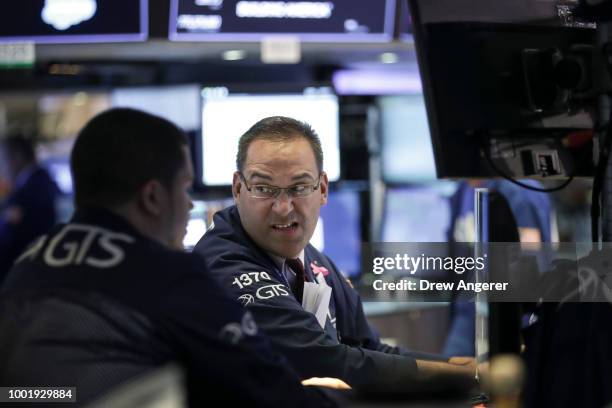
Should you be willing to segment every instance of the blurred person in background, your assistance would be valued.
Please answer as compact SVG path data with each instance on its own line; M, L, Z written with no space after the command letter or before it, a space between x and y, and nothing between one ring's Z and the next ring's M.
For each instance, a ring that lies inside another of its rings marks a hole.
M0 284L15 260L26 247L31 242L38 236L47 232L57 222L55 203L59 192L58 188L45 169L39 166L37 162L32 141L20 136L6 138L2 143L0 155L7 171L8 181L11 187L8 194L0 204Z

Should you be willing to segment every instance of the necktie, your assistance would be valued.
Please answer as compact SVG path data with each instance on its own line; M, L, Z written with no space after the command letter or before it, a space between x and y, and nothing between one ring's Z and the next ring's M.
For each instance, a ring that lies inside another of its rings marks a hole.
M302 263L299 258L291 259L287 258L286 261L286 265L290 267L296 275L293 285L292 290L296 298L301 304L303 296L304 284L306 278L304 268Z

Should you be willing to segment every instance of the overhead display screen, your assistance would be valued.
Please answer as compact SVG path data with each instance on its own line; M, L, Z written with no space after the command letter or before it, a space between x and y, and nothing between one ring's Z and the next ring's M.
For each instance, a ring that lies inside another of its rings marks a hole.
M73 43L143 41L148 38L148 4L147 0L104 1L100 0L28 0L26 1L11 1L0 14L0 42L11 42L32 41L38 43Z
M171 0L169 36L170 40L201 41L258 41L265 36L279 34L297 35L303 41L323 42L328 41L350 42L355 41L387 41L392 40L396 0L388 0L372 1L368 0L286 1L215 0Z
M200 128L200 95L201 87L198 85L187 85L138 87L130 87L113 89L111 93L111 105L114 107L128 107L141 110L166 119L177 125L185 131L194 131Z

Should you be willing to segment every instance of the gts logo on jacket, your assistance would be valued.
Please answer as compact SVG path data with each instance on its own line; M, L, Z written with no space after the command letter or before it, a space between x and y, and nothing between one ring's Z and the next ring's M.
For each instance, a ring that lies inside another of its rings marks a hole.
M16 264L27 259L32 260L38 256L42 256L43 262L50 267L62 267L70 265L86 265L98 268L111 268L120 264L125 259L125 252L118 242L129 243L134 243L134 238L126 234L114 232L107 229L84 224L71 223L65 226L54 235L50 237L46 235L41 237L17 259Z

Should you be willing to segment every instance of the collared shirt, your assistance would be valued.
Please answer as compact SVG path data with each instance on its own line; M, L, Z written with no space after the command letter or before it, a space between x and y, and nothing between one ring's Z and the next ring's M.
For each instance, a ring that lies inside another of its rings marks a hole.
M286 258L281 257L268 253L271 258L276 264L287 281L289 287L292 287L295 280L296 274L286 263ZM298 257L304 266L306 272L304 250L302 250L298 256Z

